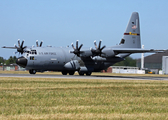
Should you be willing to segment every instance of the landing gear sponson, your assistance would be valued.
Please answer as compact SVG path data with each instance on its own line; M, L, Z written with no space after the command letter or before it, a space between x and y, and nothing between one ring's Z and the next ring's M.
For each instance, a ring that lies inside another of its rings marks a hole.
M67 75L69 72L69 75L74 75L75 71L62 71L62 75ZM83 76L85 73L88 77L89 76L93 73L91 72L79 72L78 70L78 74L81 76Z

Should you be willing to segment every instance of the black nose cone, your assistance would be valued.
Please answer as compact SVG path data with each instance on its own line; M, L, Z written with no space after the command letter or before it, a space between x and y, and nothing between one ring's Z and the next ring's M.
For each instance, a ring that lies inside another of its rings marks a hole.
M19 57L16 61L16 65L17 64L22 67L25 68L27 64L27 59L26 58L22 56L23 57Z

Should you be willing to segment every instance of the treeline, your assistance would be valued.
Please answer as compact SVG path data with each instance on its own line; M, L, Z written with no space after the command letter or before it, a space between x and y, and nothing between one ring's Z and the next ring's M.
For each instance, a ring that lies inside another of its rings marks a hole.
M113 65L114 66L129 66L136 67L136 59L134 59L130 57L126 57L124 61L119 62Z
M9 65L15 63L16 63L16 58L17 60L16 56L10 56L8 60L7 58L7 60L2 57L0 57L0 64L3 65L1 64L5 65Z
M131 66L135 67L136 65L136 59L134 59L130 57L126 57L124 61L119 62L113 65L116 66ZM10 56L8 60L4 59L2 58L4 57L0 57L0 64L3 63L1 64L7 65L11 64L16 63L16 58L17 60L16 56Z

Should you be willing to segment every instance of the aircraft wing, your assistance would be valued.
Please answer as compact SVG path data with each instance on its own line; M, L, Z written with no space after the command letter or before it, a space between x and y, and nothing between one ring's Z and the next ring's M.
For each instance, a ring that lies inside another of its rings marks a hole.
M5 48L14 49L18 49L15 47L8 47L4 46L1 48Z
M161 52L165 52L165 50L159 50L149 49L145 49L131 48L113 48L113 51L118 54L121 53L146 53L147 52L152 53Z

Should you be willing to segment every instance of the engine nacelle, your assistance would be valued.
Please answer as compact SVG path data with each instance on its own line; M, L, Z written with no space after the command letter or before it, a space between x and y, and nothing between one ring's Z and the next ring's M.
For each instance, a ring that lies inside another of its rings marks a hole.
M115 54L112 48L106 48L102 50L101 58L102 57L106 57L104 58L113 57L115 56Z
M97 61L106 61L106 58L100 57L101 56L99 56L92 57L92 60Z
M80 55L82 57L88 57L92 56L92 54L91 50L87 50L83 51Z

